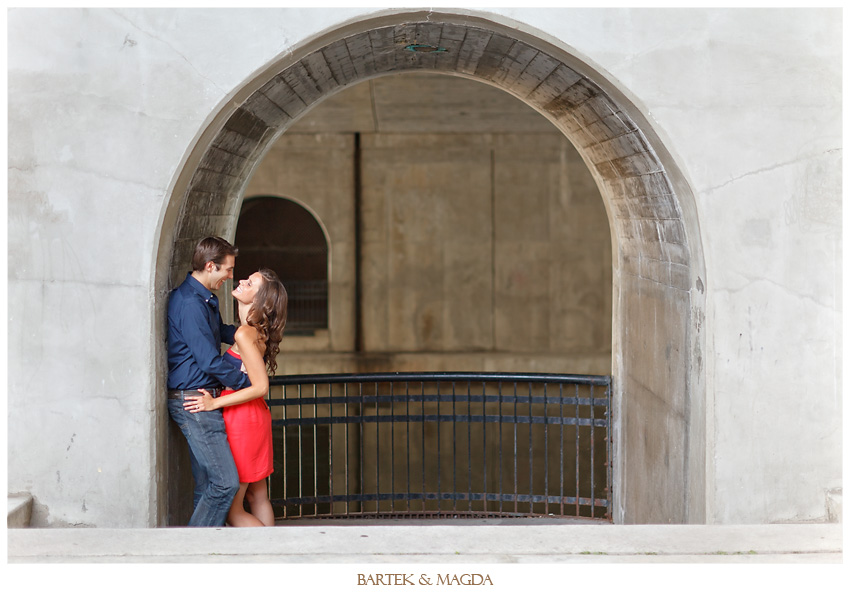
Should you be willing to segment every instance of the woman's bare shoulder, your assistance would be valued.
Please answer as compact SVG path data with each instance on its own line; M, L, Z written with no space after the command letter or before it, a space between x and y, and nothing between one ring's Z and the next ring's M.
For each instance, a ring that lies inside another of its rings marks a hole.
M258 337L258 330L254 327L250 325L242 325L237 328L234 336L237 342L246 342L256 341Z

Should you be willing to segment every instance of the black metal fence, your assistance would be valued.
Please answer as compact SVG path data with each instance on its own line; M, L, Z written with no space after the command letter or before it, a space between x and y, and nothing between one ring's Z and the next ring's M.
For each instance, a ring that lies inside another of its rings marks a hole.
M546 516L611 519L610 419L611 377L541 374L439 373L381 374L282 376L272 378L270 395L275 441L275 470L270 481L271 499L277 518L531 517Z

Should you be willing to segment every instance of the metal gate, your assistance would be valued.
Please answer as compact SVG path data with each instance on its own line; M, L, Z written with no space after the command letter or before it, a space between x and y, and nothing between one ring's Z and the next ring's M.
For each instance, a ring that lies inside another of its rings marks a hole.
M271 499L277 518L537 517L548 516L611 520L611 378L606 376L470 373L384 373L280 376L271 378L270 400L275 440L275 470L270 480Z

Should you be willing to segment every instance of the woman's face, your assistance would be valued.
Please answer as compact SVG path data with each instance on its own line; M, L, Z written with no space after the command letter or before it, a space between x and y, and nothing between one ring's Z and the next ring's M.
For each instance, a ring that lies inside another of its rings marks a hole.
M253 303L255 297L264 280L262 276L259 272L255 272L246 279L240 281L237 287L233 290L232 294L239 302L247 304Z

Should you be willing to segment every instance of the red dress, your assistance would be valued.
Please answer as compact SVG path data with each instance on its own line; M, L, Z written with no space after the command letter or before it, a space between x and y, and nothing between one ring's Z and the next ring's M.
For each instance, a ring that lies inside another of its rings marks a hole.
M273 471L273 452L270 410L262 397L247 402L223 408L223 416L226 428L227 437L237 469L240 483L251 483L268 477ZM226 360L229 356L237 367L241 366L241 357L228 349L225 355ZM226 390L221 393L222 396L235 392L232 390Z

